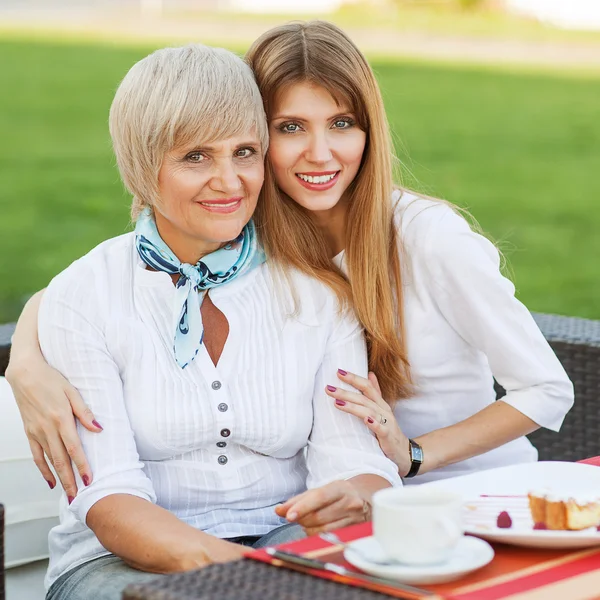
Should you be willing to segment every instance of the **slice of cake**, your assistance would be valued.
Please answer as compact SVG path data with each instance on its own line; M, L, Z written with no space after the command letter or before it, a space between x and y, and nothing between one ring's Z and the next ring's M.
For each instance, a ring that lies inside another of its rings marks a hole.
M529 506L534 524L546 524L546 492L541 492L531 492L528 494L529 502Z
M531 514L536 528L540 529L542 524L547 530L580 530L600 525L600 496L589 497L566 495L562 496L545 492L530 492L528 495Z

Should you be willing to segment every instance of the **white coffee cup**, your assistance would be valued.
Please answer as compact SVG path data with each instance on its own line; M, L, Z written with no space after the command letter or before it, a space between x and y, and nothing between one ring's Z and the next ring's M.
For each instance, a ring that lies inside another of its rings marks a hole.
M400 488L390 488L377 492L373 497L373 530L374 536L388 557L408 565L425 565L442 563L448 560L464 533L462 514L463 499L459 494L434 487L408 486Z

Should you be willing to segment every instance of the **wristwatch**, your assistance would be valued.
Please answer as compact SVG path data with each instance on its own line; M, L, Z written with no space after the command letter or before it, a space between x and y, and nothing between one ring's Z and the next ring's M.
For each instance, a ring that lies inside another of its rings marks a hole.
M405 476L405 478L411 478L417 475L422 464L424 459L424 455L422 447L418 443L411 439L409 439L409 452L411 460L411 466L408 473Z

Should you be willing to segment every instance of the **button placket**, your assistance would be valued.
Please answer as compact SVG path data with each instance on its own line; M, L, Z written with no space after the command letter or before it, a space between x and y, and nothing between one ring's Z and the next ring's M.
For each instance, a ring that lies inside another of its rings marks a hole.
M223 395L227 396L226 388L224 388L221 380L215 378L210 385L213 392L216 392L215 397ZM217 409L219 413L225 413L229 411L229 405L225 402L222 401L217 404ZM231 430L227 427L220 428L219 435L223 438L228 438L231 434ZM229 462L229 458L226 455L222 454L217 457L218 464L225 465ZM222 451L228 446L227 442L223 440L216 442L216 447Z
M230 457L222 453L228 451L228 442L223 438L228 438L231 434L231 419L233 416L230 412L230 405L227 388L223 379L224 374L219 372L210 358L207 352L200 352L197 359L204 381L204 391L208 386L208 394L211 401L211 405L217 409L215 416L215 425L218 429L220 439L216 441L213 447L215 451L215 458L219 465L224 466L230 461ZM220 362L224 360L225 352L229 344L226 344L225 348L221 357ZM225 362L231 363L231 359Z

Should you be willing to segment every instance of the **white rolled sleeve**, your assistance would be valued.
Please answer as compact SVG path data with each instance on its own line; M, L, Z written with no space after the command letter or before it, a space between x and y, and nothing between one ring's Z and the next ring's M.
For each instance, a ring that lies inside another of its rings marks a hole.
M118 367L107 349L104 336L104 322L110 311L110 306L101 306L94 286L101 276L84 270L79 263L75 263L51 282L42 299L38 321L40 346L48 363L62 374L78 391L104 429L101 433L91 433L77 422L77 430L93 474L93 483L86 487L77 477L79 488L77 496L69 508L81 522L85 523L87 512L100 499L113 494L130 494L155 503L156 498L151 482L143 471L123 398L123 387Z
M501 274L499 253L491 242L471 229L464 219L449 210L445 210L442 219L430 229L427 239L427 250L424 256L434 297L440 311L451 325L465 341L485 354L494 377L507 392L502 401L512 406L541 426L557 432L574 401L573 386L563 368L526 307L516 298L514 285Z

